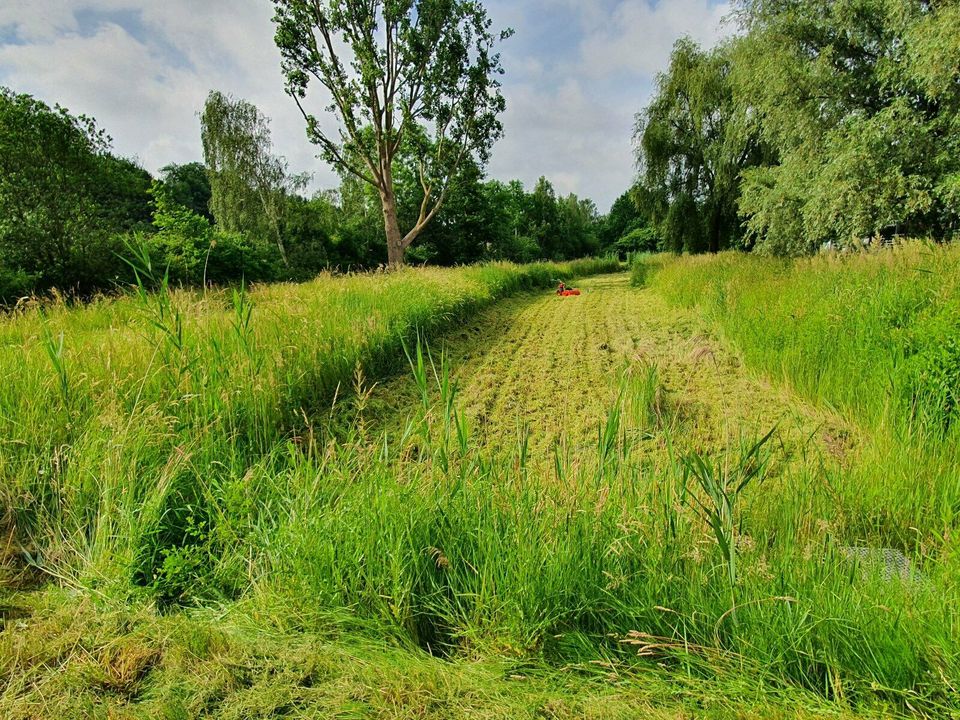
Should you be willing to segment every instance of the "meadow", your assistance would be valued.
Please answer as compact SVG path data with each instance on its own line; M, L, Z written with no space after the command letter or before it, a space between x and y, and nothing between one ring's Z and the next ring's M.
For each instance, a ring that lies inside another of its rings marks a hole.
M673 303L699 309L741 352L746 364L819 405L835 408L856 423L859 436L866 441L857 463L837 487L839 505L859 534L877 543L913 550L926 546L953 552L950 535L960 509L960 256L955 245L911 244L894 252L835 254L804 260L788 261L729 253L677 262L639 260L634 282L651 287Z
M0 641L0 710L6 716L254 717L402 717L871 716L956 714L960 659L956 389L957 249L914 246L892 252L785 262L728 254L707 258L640 257L630 279L612 262L406 271L212 293L167 290L146 266L140 275L161 290L74 308L61 304L22 308L0 324L0 409L7 590ZM554 278L583 277L580 298L557 298L546 290Z

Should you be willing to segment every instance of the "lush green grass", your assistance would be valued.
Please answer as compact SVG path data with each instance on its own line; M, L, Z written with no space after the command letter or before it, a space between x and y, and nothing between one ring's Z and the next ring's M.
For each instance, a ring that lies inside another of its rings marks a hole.
M498 267L323 280L308 286L263 288L236 298L175 293L76 310L61 308L9 319L3 328L3 493L34 562L101 604L156 602L168 612L184 605L218 609L276 633L279 642L302 648L304 634L367 638L403 648L412 667L425 667L420 651L453 660L459 674L471 658L581 678L667 701L671 682L678 698L761 704L792 698L798 706L919 711L932 715L958 711L954 689L960 682L957 564L947 540L916 550L923 580L886 578L882 567L850 564L841 547L862 537L836 505L836 486L847 468L814 451L792 463L780 462L784 444L745 435L722 452L697 454L678 435L695 426L681 400L665 390L657 364L636 360L625 367L590 452L570 452L562 439L549 470L531 462L528 431L491 443L468 422L447 367L412 348L411 363L421 405L397 436L372 436L362 414L333 438L323 431L335 394L348 391L358 360L370 378L395 368L401 341L415 326L441 330L495 296L558 276L558 269ZM24 667L15 648L2 651L11 708L35 701L43 669ZM112 681L113 655L101 648L84 687ZM63 657L43 644L29 657ZM9 680L24 674L35 679L20 687ZM367 383L359 375L353 383L362 396ZM463 699L457 713L477 704ZM232 667L225 651L221 671Z
M39 305L0 319L0 504L9 511L3 522L13 528L40 565L60 573L122 588L153 584L169 550L182 544L195 529L188 525L193 507L203 507L208 488L242 479L251 465L287 442L299 443L329 412L333 398L349 393L355 371L376 377L405 367L401 343L415 336L444 330L492 300L524 289L550 286L554 279L617 269L616 262L584 261L561 265L490 265L454 270L410 270L394 274L320 278L309 284L262 286L247 292L161 292L74 308L63 305Z
M558 459L554 476L542 482L528 474L521 443L491 453L465 431L452 386L441 366L436 374L441 396L412 422L403 445L384 447L361 441L331 447L281 448L231 484L210 486L204 507L192 507L198 534L168 558L158 590L214 607L218 593L247 586L231 614L265 626L301 647L303 633L355 639L371 638L445 657L498 659L519 674L564 668L567 679L595 677L604 686L672 702L683 700L779 704L788 698L816 710L825 699L864 710L884 701L936 715L952 707L949 685L957 680L956 635L944 616L940 579L932 567L928 585L891 583L878 572L851 570L826 531L802 527L804 490L794 495L794 527L768 526L760 512L734 513L724 531L733 542L739 579L731 586L728 559L688 500L694 491L703 499L708 518L717 509L695 488L715 484L732 499L745 473L764 475L766 455L734 454L729 467L701 467L700 482L692 479L690 458L659 475L653 472L644 453L635 454L628 429L669 435L669 418L655 408L657 373L645 372L624 378L622 398L600 431L595 462L586 467ZM159 654L156 644L117 619L120 638L92 641L98 652L85 680L61 680L61 693L81 692L97 683L138 684L121 678L128 663ZM5 651L11 679L18 672L51 683L40 666L22 667L21 652ZM48 636L29 657L57 656L56 643ZM424 388L429 381L429 363L415 358L416 378ZM184 682L173 643L173 678L155 677L156 683ZM268 658L283 672L291 657ZM29 682L17 702L35 697ZM222 670L232 668L227 651L219 659ZM188 633L192 621L184 619L173 625ZM673 695L655 689L672 680ZM411 668L425 663L410 655ZM269 693L249 700L269 702ZM113 658L128 651L134 659Z
M956 552L955 533L960 512L960 246L917 245L890 252L821 256L810 260L784 261L729 253L714 257L641 260L653 288L673 302L699 308L739 349L748 365L794 388L807 399L839 409L859 425L866 442L852 471L835 479L845 519L861 536L910 550Z
M845 720L854 716L810 693L777 692L741 675L728 677L720 693L716 683L651 665L638 674L625 667L602 663L579 667L552 668L510 657L450 661L395 647L368 635L341 636L334 631L292 633L276 625L263 613L203 611L159 617L147 608L110 608L56 590L17 599L31 615L18 621L15 631L0 634L0 715L7 720L54 718L86 720L205 718L248 720L252 718L416 718L422 720L494 720L509 718L564 720L679 720L683 718L788 720L820 717Z

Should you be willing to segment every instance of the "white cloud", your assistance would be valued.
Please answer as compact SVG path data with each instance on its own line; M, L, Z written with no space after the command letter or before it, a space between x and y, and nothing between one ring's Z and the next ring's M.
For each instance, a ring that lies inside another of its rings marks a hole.
M615 195L627 188L632 160L628 157L629 145L622 142L622 129L625 122L628 126L633 112L628 102L617 108L590 96L579 79L569 78L556 88L535 84L512 85L504 89L508 103L504 121L506 136L496 148L491 170L495 175L505 178L519 178L530 188L541 174L551 179L560 194L573 192L582 197L601 197L595 192L600 189L605 196ZM617 180L615 188L604 176L611 168L628 168L628 177Z
M581 44L581 67L588 77L599 78L611 73L626 72L650 76L666 68L673 45L678 38L686 35L702 45L713 46L730 30L722 25L722 20L730 11L729 3L715 5L707 0L664 0L654 5L633 0L626 0L618 5L606 22L590 31Z
M713 46L730 31L719 22L730 11L727 3L716 5L707 0L662 0L654 5L642 0L599 0L590 3L577 0L533 0L527 4L512 3L509 22L518 34L503 51L507 76L503 89L509 105L504 120L506 136L496 147L490 169L497 177L522 179L529 188L541 174L550 178L559 193L573 192L594 199L603 212L631 185L636 174L632 138L635 114L648 102L656 73L666 69L673 43L684 34L707 46ZM550 31L575 29L579 42L572 47L557 47L530 57L530 39L543 32L544 23L559 13L565 22L551 24Z
M312 172L320 185L333 185L337 177L315 157L315 149L306 140L304 123L294 103L284 94L279 54L273 43L269 4L258 0L158 3L147 0L88 0L70 4L71 12L63 12L64 2L21 3L21 8L0 10L0 27L14 25L19 42L0 46L0 81L21 92L27 92L80 113L94 116L113 138L117 153L136 158L152 173L171 162L188 162L202 158L198 113L212 88L242 97L258 105L271 119L276 151L288 157L294 170ZM133 31L109 19L111 11L137 12L145 40L136 39ZM93 9L100 19L93 31L81 34L74 12ZM48 5L59 12L45 13Z
M0 6L0 28L9 27L17 27L17 37L24 42L32 42L46 40L56 37L60 33L77 29L77 23L72 9L62 0L5 0Z

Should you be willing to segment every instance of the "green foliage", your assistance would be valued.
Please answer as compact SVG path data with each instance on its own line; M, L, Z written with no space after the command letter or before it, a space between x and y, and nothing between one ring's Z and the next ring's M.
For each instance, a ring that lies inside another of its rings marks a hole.
M168 268L172 279L176 282L191 284L199 284L203 279L204 260L213 242L213 229L206 219L190 210L174 202L168 190L157 181L152 189L155 205L154 224L158 232L153 241L162 254L161 264Z
M409 255L410 262L453 265L486 260L504 260L525 263L547 258L566 260L593 254L598 246L598 233L603 221L592 202L572 195L558 198L549 181L542 177L532 192L527 192L518 180L507 184L494 180L484 181L478 165L467 161L453 182L455 189L430 225L423 232ZM342 182L334 212L339 214L330 231L334 240L330 255L333 265L371 265L382 256L379 237L383 230L383 216L379 198L373 188L348 175ZM394 177L399 219L413 222L419 212L418 179L407 162L399 162ZM347 254L349 248L356 248L351 260Z
M498 77L503 72L495 45L512 34L508 31L495 35L483 6L480 2L423 0L378 1L336 0L321 4L298 0L274 0L276 35L288 91L305 117L309 139L320 147L321 156L340 171L356 176L376 189L382 204L389 263L402 264L406 250L441 209L466 159L481 167L487 162L493 143L503 134L499 116L505 107ZM408 231L400 231L394 173L401 148L412 156L420 192L416 218ZM331 134L302 104L314 80L333 96L328 109L340 121L336 134Z
M255 241L275 244L284 263L288 264L281 230L288 197L305 186L307 177L290 174L286 159L272 155L272 143L268 120L253 104L212 91L207 98L201 120L203 148L211 190L210 208L221 229L234 233L244 232Z
M107 154L107 140L91 120L50 109L30 98L6 93L2 105L9 128L2 202L6 202L6 222L0 224L0 303L7 304L52 287L88 293L125 286L134 280L122 259L128 243L148 247L157 266L168 268L171 283L183 285L227 284L239 281L307 280L328 269L364 269L387 263L382 200L374 187L347 171L338 190L302 197L303 176L291 176L283 159L272 156L268 120L250 104L212 92L205 109L203 135L210 168L200 163L165 166L158 184L136 164ZM530 262L546 257L565 259L592 254L597 248L601 221L592 202L574 197L558 198L545 178L531 194L518 182L485 181L480 164L467 156L450 182L453 190L423 235L413 260L447 266L496 259ZM423 196L415 141L411 140L399 147L393 181L398 214L402 221L416 224ZM219 216L215 227L211 205Z
M668 71L658 76L656 94L650 104L638 118L635 132L643 192L652 199L653 218L660 226L669 250L676 252L713 252L738 245L742 235L737 209L741 170L760 161L764 154L755 125L736 103L731 79L731 46L723 46L709 52L701 51L690 39L681 39L674 47Z
M717 50L705 53L686 39L676 44L669 71L660 77L655 97L636 125L643 184L670 250L696 252L743 245L767 254L786 256L812 253L827 243L835 247L859 247L865 240L898 236L950 239L960 225L958 178L960 94L960 10L955 3L928 3L911 0L738 0L735 13L743 34ZM737 213L746 221L747 233L744 239Z
M626 256L633 253L644 252L654 252L659 249L661 242L658 234L653 227L646 226L634 229L618 239L615 244L615 248L621 256Z
M756 116L766 142L775 148L780 159L744 173L742 209L759 250L773 254L801 254L815 250L825 241L841 247L858 245L863 238L898 235L947 237L955 230L958 216L954 198L954 177L958 167L957 116L960 100L956 80L960 73L960 14L955 3L933 4L901 0L853 0L839 4L822 0L793 0L787 3L745 0L738 5L747 34L734 51L734 85L739 104Z
M333 245L338 223L342 221L339 210L329 195L319 194L309 200L296 195L287 198L281 233L284 239L289 265L285 271L286 279L307 280L334 266L347 267L351 262L338 254ZM360 264L361 258L353 259L353 264Z
M73 116L61 107L52 108L27 95L19 95L0 87L0 269L0 300L13 300L36 289L74 289L83 293L109 285L123 268L112 252L118 247L114 234L143 227L149 223L149 175L132 163L109 155L109 139L90 118Z
M153 180L149 173L132 161L106 154L99 158L98 182L93 191L94 201L98 209L98 215L103 226L113 232L125 232L148 229L152 220L152 209L150 199L150 190Z
M602 250L612 250L617 242L635 230L640 229L648 224L646 215L638 205L635 193L631 191L627 191L614 202L609 213L603 220L598 231L598 239Z
M29 297L38 285L39 275L35 274L29 274L21 269L11 269L0 265L0 302L15 302L21 298Z
M212 223L214 219L210 209L212 193L210 182L206 166L202 163L195 162L184 164L170 164L161 169L161 179L168 190L172 201L191 210L195 213L204 217Z
M228 284L244 279L249 282L267 281L279 277L282 260L276 247L252 240L249 236L212 227L207 219L174 201L170 189L164 184L156 182L151 191L155 202L154 223L157 232L150 236L140 236L136 241L149 248L155 267L165 267L171 282L184 285Z

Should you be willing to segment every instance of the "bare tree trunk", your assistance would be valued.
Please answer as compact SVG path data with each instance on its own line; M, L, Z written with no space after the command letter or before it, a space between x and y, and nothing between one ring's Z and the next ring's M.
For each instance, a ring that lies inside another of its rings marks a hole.
M381 197L388 254L388 263L390 267L399 267L404 265L405 248L397 217L396 197L391 190L381 190Z

